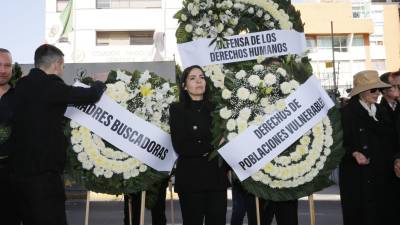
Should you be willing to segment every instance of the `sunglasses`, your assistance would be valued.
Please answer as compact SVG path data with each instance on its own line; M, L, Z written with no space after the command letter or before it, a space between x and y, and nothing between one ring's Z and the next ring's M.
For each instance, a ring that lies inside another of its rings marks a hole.
M374 88L369 90L371 94L372 93L376 93L378 91L379 92L380 91L379 88Z

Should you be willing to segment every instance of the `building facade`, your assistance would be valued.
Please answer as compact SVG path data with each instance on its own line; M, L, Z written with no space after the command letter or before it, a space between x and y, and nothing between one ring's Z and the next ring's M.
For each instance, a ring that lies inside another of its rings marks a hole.
M331 0L312 1L312 0L297 2L295 6L301 13L301 17L305 25L305 31L314 73L322 80L324 86L328 87L332 87L333 83L333 68L331 63L333 58L333 51L335 60L335 70L337 77L337 83L342 94L345 95L344 90L352 86L352 76L356 73L362 70L369 69L378 70L380 74L389 71L397 71L400 67L400 31L398 3L392 2L375 2L359 0L355 1ZM333 32L333 50L332 46L331 23Z
M71 16L73 31L59 37L61 31L60 14L68 4L69 0L46 0L46 41L60 47L66 55L66 62L86 63L103 62L159 61L168 60L179 60L176 44L175 31L178 25L173 16L181 7L181 0L89 0L81 1L75 0L72 5L72 12ZM325 86L333 86L333 71L331 64L334 50L336 75L339 86L342 91L352 84L352 75L361 70L368 69L374 69L382 73L386 71L392 71L400 69L400 31L398 3L390 1L379 2L363 0L299 0L294 2L295 6L301 13L304 24L309 52L315 74L319 76ZM333 49L331 37L331 20L333 27Z
M121 62L144 61L156 61L173 60L176 53L176 46L175 31L177 27L177 20L172 18L174 14L181 6L181 2L173 0L97 0L73 1L71 16L73 31L59 37L63 24L60 23L60 16L62 12L68 4L70 0L46 0L46 41L55 45L62 49L65 54L66 62L84 63L101 62Z

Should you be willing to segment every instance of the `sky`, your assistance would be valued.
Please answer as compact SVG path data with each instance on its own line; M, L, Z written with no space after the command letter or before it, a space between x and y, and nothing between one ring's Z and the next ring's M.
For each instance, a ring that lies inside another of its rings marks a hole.
M34 50L40 45L44 43L45 35L45 0L1 0L0 21L0 48L6 48L11 52L14 62L23 63L33 63Z

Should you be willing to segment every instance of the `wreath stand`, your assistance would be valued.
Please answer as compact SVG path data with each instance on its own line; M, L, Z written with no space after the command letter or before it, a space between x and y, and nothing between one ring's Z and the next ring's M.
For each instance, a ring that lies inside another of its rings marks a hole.
M310 213L310 224L312 225L316 225L315 214L315 208L313 194L312 194L308 196L309 207ZM257 225L259 225L261 224L260 217L259 203L259 199L256 195L255 197L256 209L256 213Z
M140 221L140 225L144 225L144 221L145 205L145 201L146 191L142 191L141 194L141 202ZM87 225L89 224L89 220L90 202L90 191L87 191L86 205L85 214L85 225ZM129 211L129 224L132 225L132 202L130 197L129 199L129 205L128 203Z

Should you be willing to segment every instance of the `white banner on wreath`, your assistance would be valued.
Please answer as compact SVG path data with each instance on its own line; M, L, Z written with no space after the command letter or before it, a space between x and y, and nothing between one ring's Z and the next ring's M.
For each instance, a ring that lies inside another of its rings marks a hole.
M173 148L170 135L156 126L135 115L121 106L109 97L104 94L96 104L81 106L68 106L65 116L87 128L116 147L158 171L171 171L177 157ZM85 87L84 84L78 82L73 85Z
M315 76L312 76L293 93L285 99L286 107L284 111L276 111L272 114L264 118L264 122L257 126L254 125L249 127L242 133L218 150L221 155L225 160L233 169L241 181L247 178L262 168L269 162L297 140L326 116L328 111L334 104Z
M206 39L199 39L194 41L178 44L178 49L182 63L184 68L194 65L206 66L207 65L245 61L255 59L260 55L267 57L269 57L292 54L302 55L306 50L306 42L304 33L300 33L293 30L269 30L271 31L266 31L251 33L243 35L237 35L225 37L227 40L224 47L217 47L217 43L215 41L211 46L210 44L213 40L212 38Z

